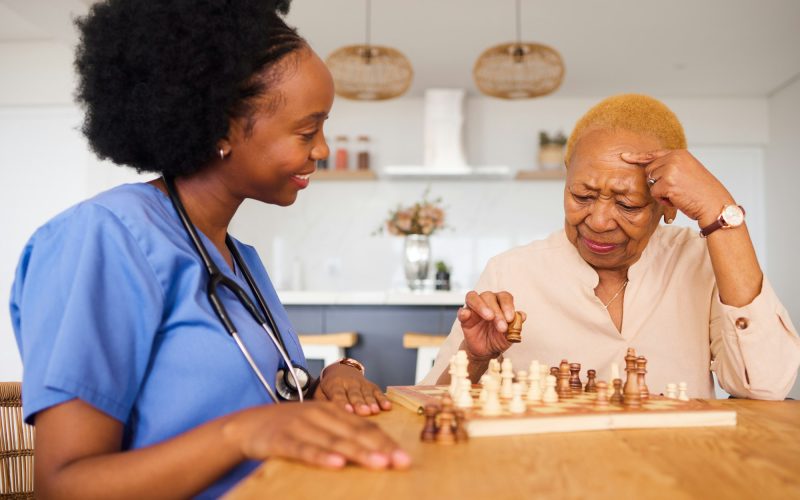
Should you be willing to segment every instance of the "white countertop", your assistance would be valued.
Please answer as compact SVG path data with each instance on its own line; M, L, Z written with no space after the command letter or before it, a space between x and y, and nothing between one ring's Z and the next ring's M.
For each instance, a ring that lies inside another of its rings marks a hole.
M401 291L278 291L279 298L284 305L402 305L443 306L463 306L466 291L425 291L421 292Z

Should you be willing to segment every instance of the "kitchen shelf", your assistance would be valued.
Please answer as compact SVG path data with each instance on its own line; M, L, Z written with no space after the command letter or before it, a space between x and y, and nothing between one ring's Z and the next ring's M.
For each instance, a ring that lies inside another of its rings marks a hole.
M517 180L529 181L552 180L564 180L566 177L566 173L565 169L552 169L550 170L522 170L518 171L514 178Z
M311 179L314 181L369 181L376 180L377 176L373 170L336 170L327 169L323 170L318 170L313 174Z
M443 167L437 167L410 165L393 165L384 167L382 171L382 177L394 180L486 180L494 179L497 180L509 179L512 175L509 167L504 165L484 166Z

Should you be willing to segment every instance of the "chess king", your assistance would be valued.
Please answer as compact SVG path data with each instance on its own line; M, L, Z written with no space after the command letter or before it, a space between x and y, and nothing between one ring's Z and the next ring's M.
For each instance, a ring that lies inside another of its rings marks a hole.
M469 379L477 383L492 358L509 357L515 366L525 366L534 358L552 366L565 357L598 370L598 379L610 382L609 367L623 362L628 347L649 353L648 384L652 393L664 392L667 382L687 381L691 397L714 398L713 370L724 390L738 398L783 399L794 384L800 359L800 340L787 312L760 267L745 221L745 210L719 180L687 150L683 128L674 113L658 100L642 95L620 95L605 99L581 117L569 139L565 160L567 171L564 193L565 228L546 238L505 252L490 259L474 290L469 292L448 337L423 384L448 383L449 377L445 370L454 351L467 350ZM519 343L509 342L506 333L516 310L527 312ZM679 211L697 224L696 228L671 226Z

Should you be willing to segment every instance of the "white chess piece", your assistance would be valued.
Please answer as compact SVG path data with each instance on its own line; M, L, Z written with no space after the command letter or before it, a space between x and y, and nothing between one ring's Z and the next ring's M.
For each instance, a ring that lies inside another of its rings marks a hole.
M484 416L497 416L502 414L502 408L499 397L499 385L494 377L488 377L486 386L487 394L485 405L484 403L481 411Z
M457 377L455 375L455 363L456 355L452 355L450 359L449 368L448 372L450 376L450 384L448 390L451 397L455 399L457 396L457 392L456 392L458 381Z
M480 380L481 388L479 394L478 399L481 406L486 402L488 394L486 386L490 377L488 374L483 374Z
M522 396L526 395L527 392L528 374L526 371L518 371L516 377L517 383L521 384L522 390Z
M540 364L538 360L532 360L530 363L528 371L529 377L535 373L540 373Z
M547 365L542 364L541 366L540 364L540 387L542 395L545 392L547 376L549 375L549 369Z
M683 401L689 401L690 399L688 396L687 392L688 390L688 386L686 382L680 382L678 385L678 391L679 389L678 398L676 399Z
M526 409L526 405L522 398L523 391L522 393L523 386L518 382L513 384L512 390L513 394L512 400L509 405L509 411L513 414L521 414L525 413Z
M455 406L464 409L468 409L473 407L473 401L470 384L462 382L460 385L460 393L458 397L455 401Z
M666 397L670 399L677 399L678 395L677 388L677 384L673 383L668 383L666 387Z
M489 364L488 371L490 375L500 374L500 372L501 368L500 363L496 358L492 358L489 362Z
M542 398L543 403L550 404L558 402L558 395L555 388L556 386L556 380L555 376L551 375L547 375L546 379L546 388Z
M529 376L529 387L527 393L527 399L528 403L536 403L540 402L542 398L542 394L540 377L540 373L537 367L537 370L531 372Z
M502 364L501 378L500 397L503 399L511 399L513 396L513 390L512 385L514 376L512 362L507 357Z

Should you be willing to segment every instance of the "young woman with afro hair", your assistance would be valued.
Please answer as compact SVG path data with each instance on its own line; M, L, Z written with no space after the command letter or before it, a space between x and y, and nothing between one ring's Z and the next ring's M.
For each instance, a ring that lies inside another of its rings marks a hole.
M274 404L213 308L207 294L210 275L167 193L169 179L216 267L255 299L235 255L239 254L262 293L293 363L305 364L297 337L256 252L228 235L228 224L245 198L283 206L293 203L315 169L315 162L330 154L322 132L334 96L331 74L303 38L282 20L290 2L255 0L105 0L94 5L87 16L76 22L81 34L75 65L80 79L76 98L85 110L84 134L98 157L160 176L151 182L120 186L70 208L37 230L23 251L12 292L11 315L24 367L23 389L25 418L36 426L35 477L38 497L122 498L217 497L254 469L261 460L282 456L334 469L350 462L374 469L408 467L409 456L365 416L388 410L392 405L354 362L330 365L305 403ZM271 387L284 362L265 332L227 288L218 293L244 344Z

